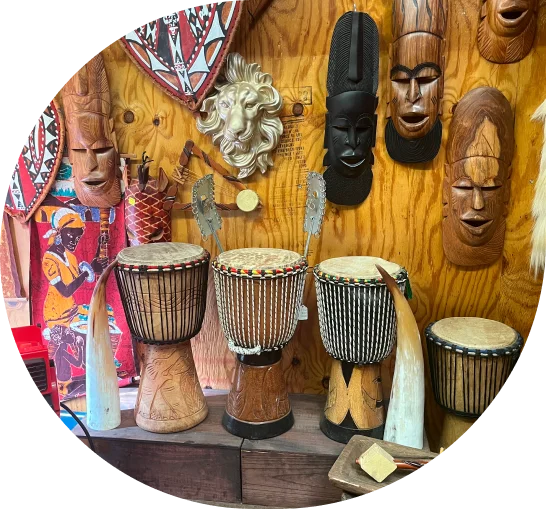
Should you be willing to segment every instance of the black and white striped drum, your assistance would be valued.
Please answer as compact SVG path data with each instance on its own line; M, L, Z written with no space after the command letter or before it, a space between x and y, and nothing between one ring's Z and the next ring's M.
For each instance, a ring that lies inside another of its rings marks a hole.
M429 325L425 332L433 390L437 403L451 414L444 423L443 440L442 446L448 446L466 430L472 422L482 414L496 396L506 381L518 359L523 345L523 339L519 333L512 328L500 322L476 317L455 317L443 319Z
M212 262L220 321L230 349L237 354L235 377L224 416L223 423L227 430L233 434L250 439L268 438L285 432L294 424L281 365L282 348L290 341L296 329L302 302L307 264L300 254L282 249L256 248L247 248L223 252Z
M397 264L380 258L363 256L350 256L330 259L322 262L314 269L321 337L326 350L334 359L331 372L329 393L324 416L321 422L321 429L329 438L345 443L355 434L366 435L382 439L385 416L380 375L380 362L390 355L396 339L396 315L393 299L375 266L380 264L397 282L403 293L408 277L405 269ZM359 393L362 397L355 397Z

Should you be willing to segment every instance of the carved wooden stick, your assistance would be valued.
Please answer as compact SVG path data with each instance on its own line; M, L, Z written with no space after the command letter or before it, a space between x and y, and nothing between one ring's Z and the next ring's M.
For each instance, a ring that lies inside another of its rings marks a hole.
M88 327L86 343L86 383L87 425L93 430L108 430L116 428L121 421L118 380L113 355L110 338L108 316L106 305L106 284L111 271L117 262L113 261L106 269L100 277L95 287L91 300L88 317Z
M397 316L397 341L396 362L383 440L419 449L423 449L424 403L424 366L423 355L419 331L415 318L407 300L399 289L394 279L380 266L376 266L393 297Z

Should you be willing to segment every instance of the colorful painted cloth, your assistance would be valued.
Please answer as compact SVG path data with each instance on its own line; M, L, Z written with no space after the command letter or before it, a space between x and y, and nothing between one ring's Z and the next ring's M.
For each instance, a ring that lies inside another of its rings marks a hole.
M89 304L98 277L104 268L125 246L125 233L123 211L123 202L110 210L109 219L110 225L108 237L100 236L100 209L83 206L77 198L71 178L72 170L68 160L64 159L53 187L33 216L31 238L31 288L33 324L41 326L44 338L49 342L50 357L55 360L60 396L62 400L80 396L85 393L85 345ZM135 374L132 343L115 280L112 276L108 281L107 294L111 341L121 386L129 384ZM108 251L108 260L101 258L101 247Z
M179 11L152 21L134 30L121 39L124 48L141 70L165 91L185 104L190 110L197 110L208 92L212 88L227 54L241 14L241 2L220 2L216 4L208 4Z
M28 221L47 194L54 180L62 159L62 152L64 145L64 135L65 129L63 119L55 102L51 102L42 114L31 132L25 145L20 155L13 174L6 199L5 211L12 216L24 222Z

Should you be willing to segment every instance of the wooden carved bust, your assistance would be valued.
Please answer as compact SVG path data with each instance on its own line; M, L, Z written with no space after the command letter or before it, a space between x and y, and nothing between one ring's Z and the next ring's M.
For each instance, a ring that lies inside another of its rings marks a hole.
M100 52L72 77L61 91L68 135L69 158L74 170L74 182L76 194L83 205L93 207L108 208L116 205L121 199L119 160L116 148L113 141L112 124L110 120L110 93L103 59Z
M456 106L451 125L448 139L443 192L443 243L445 255L452 263L462 266L490 265L502 255L506 225L505 220L510 192L511 163L514 150L514 119L510 104L503 94L495 88L481 87L468 92Z
M480 20L478 34L478 45L480 53L487 60L497 63L512 63L523 59L528 53L533 45L537 24L538 0L482 0L482 5L480 13Z
M444 42L447 20L447 0L393 0L393 42L390 47L390 90L386 132L386 142L389 155L396 161L411 163L430 161L436 156L441 143L442 127L439 117L441 113L441 101L443 94L443 75L445 67L444 50Z

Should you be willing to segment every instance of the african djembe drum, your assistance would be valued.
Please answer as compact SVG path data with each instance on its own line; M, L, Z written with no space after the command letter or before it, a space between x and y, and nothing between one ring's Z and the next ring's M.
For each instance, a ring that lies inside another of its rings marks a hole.
M443 319L429 325L425 331L431 376L435 400L447 412L444 422L440 445L447 448L464 433L485 410L496 396L508 378L521 352L523 340L520 334L510 327L500 322L481 318L467 317L455 317Z
M212 262L220 321L230 349L237 355L235 375L222 424L231 433L248 439L263 439L279 435L290 429L294 422L281 365L282 348L289 342L295 332L302 300L307 264L300 254L282 249L248 248L223 252Z
M135 419L138 426L146 430L159 433L178 432L195 426L207 416L208 410L204 396L197 377L190 341L201 329L205 311L210 254L199 246L180 243L157 243L126 248L118 254L115 274L132 338L142 345L139 349L140 361L140 382L135 410Z
M407 279L407 272L397 264L379 258L362 256L351 256L326 260L315 267L314 273L317 295L320 331L324 346L333 359L329 384L329 390L325 411L320 424L321 430L331 439L345 443L356 434L382 439L385 423L381 377L381 361L388 357L392 350L396 339L396 314L392 297L375 266L381 265L396 281L400 289L404 291Z

